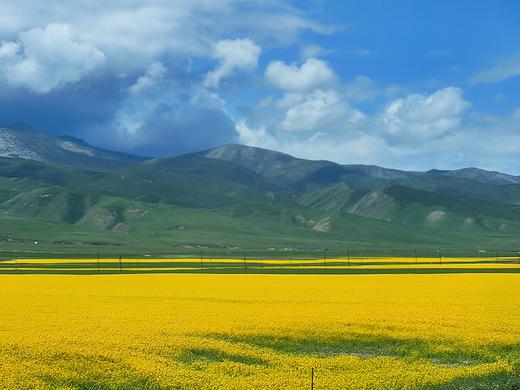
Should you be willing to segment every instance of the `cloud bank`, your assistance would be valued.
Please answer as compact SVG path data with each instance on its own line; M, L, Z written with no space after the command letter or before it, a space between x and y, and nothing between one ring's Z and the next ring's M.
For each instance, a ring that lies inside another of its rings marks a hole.
M71 27L66 24L53 23L48 25L45 29L33 29L20 33L17 41L12 42L4 41L0 44L0 75L10 87L24 87L36 93L45 93L68 84L77 82L103 64L105 57L103 53L90 43L82 41L73 33Z
M312 11L313 7L299 8L299 3L283 1L253 2L242 0L152 0L104 1L100 0L48 1L21 0L3 4L0 18L0 121L26 121L57 133L71 133L97 145L140 154L165 156L203 149L229 142L237 142L284 151L300 157L333 160L345 163L369 163L409 169L451 168L472 165L518 173L519 107L511 107L492 113L480 109L471 88L488 88L514 82L520 74L519 54L510 53L484 67L464 76L452 76L462 68L452 63L446 79L416 80L407 84L381 78L379 69L386 67L384 54L360 42L354 46L338 39L327 40L341 29L329 22L322 22ZM429 62L452 59L457 54L443 55L444 51L423 49ZM499 90L493 93L506 103L511 92ZM355 61L370 65L360 71L353 71ZM400 72L414 73L401 63Z

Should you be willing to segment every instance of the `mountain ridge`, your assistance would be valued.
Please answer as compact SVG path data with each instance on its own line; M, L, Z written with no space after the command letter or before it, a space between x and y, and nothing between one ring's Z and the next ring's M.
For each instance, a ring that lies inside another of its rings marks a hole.
M298 162L306 165L307 172L328 166L340 166L353 172L377 178L390 179L401 179L413 176L432 174L456 177L469 178L476 181L501 185L514 184L520 184L520 176L474 167L468 167L449 170L432 169L427 171L408 171L368 164L342 164L327 160L310 160L296 157L285 153L257 147L239 144L225 144L198 152L190 152L185 154L196 154L215 159L224 160L243 166L265 176L274 177L283 174L283 165ZM135 155L93 146L84 140L70 135L52 136L23 123L9 124L0 124L0 157L24 158L89 168L88 163L81 161L68 160L64 155L97 158L102 160L119 162L123 164L133 163L155 158ZM94 164L93 168L98 168L100 164ZM51 155L52 151L58 155Z
M209 158L224 159L243 165L249 168L254 168L254 162L250 160L246 163L242 162L248 159L243 156L255 154L258 155L263 152L269 155L274 155L279 156L279 159L285 163L296 160L299 161L304 161L321 166L330 165L336 165L344 167L360 173L365 173L375 177L384 178L401 178L420 175L435 174L467 178L471 178L477 181L486 182L492 181L497 184L516 184L520 183L520 176L474 167L461 168L450 170L443 170L433 169L426 171L406 171L392 168L388 168L375 165L357 164L341 164L326 160L308 160L295 157L284 153L256 147L237 144L226 144L209 149L198 153L202 154ZM246 151L249 153L241 153L241 149Z
M42 161L85 168L89 168L98 169L106 167L116 167L134 163L146 159L142 157L95 147L80 139L69 136L61 136L55 137L22 124L8 127L0 125L0 157L19 158L30 160Z
M520 186L516 176L472 168L456 170L406 171L361 164L340 164L324 160L305 160L271 150L235 144L224 145L203 151L164 158L145 158L96 148L74 137L52 137L28 128L17 130L0 128L0 149L6 156L0 156L0 242L47 242L51 247L65 241L84 246L103 244L161 248L179 245L205 245L310 247L436 245L483 245L487 243L515 246L520 235ZM45 225L56 236L51 236L42 230Z

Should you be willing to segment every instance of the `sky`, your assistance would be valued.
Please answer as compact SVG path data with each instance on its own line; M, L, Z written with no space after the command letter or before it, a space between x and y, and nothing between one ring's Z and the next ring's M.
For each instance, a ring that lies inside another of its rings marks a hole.
M170 156L201 150L227 143L238 143L281 151L303 158L332 160L341 163L372 164L408 170L449 169L473 166L520 175L520 1L422 0L309 1L177 0L45 0L0 0L0 123L22 122L54 135L70 134L100 147L148 156Z

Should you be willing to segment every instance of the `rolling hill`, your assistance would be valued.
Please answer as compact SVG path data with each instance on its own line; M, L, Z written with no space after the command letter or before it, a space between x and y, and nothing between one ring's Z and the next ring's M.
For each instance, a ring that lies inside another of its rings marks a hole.
M375 247L380 248L413 247L480 247L484 245L517 248L520 236L520 177L472 168L447 171L410 172L365 165L343 165L328 161L310 161L273 151L240 145L226 145L205 151L168 158L149 159L96 148L76 139L50 136L22 127L1 127L0 133L0 240L6 248L30 250L66 250L70 251L119 250L167 252L180 247L313 248Z

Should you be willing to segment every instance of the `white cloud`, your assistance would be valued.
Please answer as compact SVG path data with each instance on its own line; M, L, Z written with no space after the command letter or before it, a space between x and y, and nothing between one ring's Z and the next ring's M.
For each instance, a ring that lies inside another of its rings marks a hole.
M280 145L281 149L287 153L295 155L302 158L313 159L325 159L341 163L353 163L370 164L381 163L383 155L385 159L391 159L396 153L393 147L388 146L382 139L368 134L353 134L349 137L336 138L328 137L319 137L315 139L305 138L298 141Z
M449 87L437 91L430 95L413 94L401 99L395 100L389 104L379 118L380 130L391 142L405 143L410 141L441 137L454 130L460 125L464 113L470 106L469 102L463 99L462 90L454 87Z
M293 44L304 30L323 34L332 33L336 28L320 23L308 17L296 7L289 6L285 0L262 2L249 2L241 0L129 0L125 1L87 0L64 1L58 0L36 1L32 0L2 1L0 16L0 38L13 41L21 31L37 28L59 21L67 24L85 40L91 43L105 54L108 69L127 74L138 71L147 64L173 54L177 57L211 57L214 42L239 34L252 40L262 47L279 47Z
M0 64L5 64L8 62L10 62L18 59L18 53L20 49L20 45L14 42L8 42L2 41L0 44Z
M323 48L318 45L314 44L310 44L303 46L300 51L300 58L304 61L311 58L315 58L321 54L325 52Z
M293 92L289 92L284 94L282 98L277 101L276 102L276 107L282 109L287 109L296 105L302 102L305 98L306 94L302 93Z
M344 102L339 94L332 90L319 90L319 89L304 97L303 100L292 107L287 111L284 119L280 126L283 130L296 131L309 131L322 132L343 131L348 128L359 123L365 117L362 113L350 107L348 103Z
M253 113L235 129L244 143L279 150L303 158L320 159L324 158L342 163L374 164L404 169L428 170L435 167L442 169L479 165L485 168L511 170L519 150L520 140L503 145L503 139L518 140L520 110L514 112L506 119L473 114L468 115L470 103L465 100L461 88L448 87L429 94L411 94L394 100L371 115L364 114L349 105L347 97L338 90L317 90L307 93L287 93L282 100L268 102L267 107L259 106L257 113Z
M0 47L0 75L10 86L27 88L36 93L45 93L68 84L77 82L103 63L105 59L104 54L89 42L84 42L73 33L69 25L63 24L50 24L44 29L34 29L21 33L17 42L1 42Z
M395 96L404 94L407 90L407 88L401 85L392 84L384 86L379 85L369 77L365 75L359 75L345 85L344 94L348 101L359 103L373 103L379 99L388 99Z
M261 50L254 42L249 39L236 39L234 40L221 40L213 48L212 56L219 60L219 65L213 70L207 73L204 84L207 87L217 88L222 79L231 75L237 70L247 71L256 68Z
M103 72L103 83L97 83L90 92L118 95L103 101L112 103L101 108L94 103L84 110L99 110L114 116L99 125L90 139L96 142L105 136L104 146L144 153L164 155L209 147L218 143L232 141L239 137L242 142L280 150L307 158L326 158L340 162L369 163L405 168L424 169L474 165L517 172L520 149L520 111L497 117L469 112L469 105L458 88L445 88L433 93L410 94L409 87L380 85L362 74L344 86L328 63L318 59L331 51L315 45L307 45L299 39L302 32L331 33L334 29L313 21L291 1L248 2L241 0L144 0L108 1L100 0L49 1L19 0L2 2L0 17L0 86L7 102L11 93L6 86L21 87L40 93L76 83L97 72ZM207 85L216 87L229 77L255 68L260 51L289 46L293 49L301 47L299 63L271 62L265 72L265 79L280 90L267 97L249 83L237 95L241 101L224 101L216 89L201 88L201 60L215 59L215 68L207 77ZM495 83L520 75L520 54L497 62L475 74L470 81L474 83ZM341 51L347 56L373 54L368 48ZM357 102L370 103L370 114L362 114L356 107ZM129 94L118 101L121 85ZM440 88L441 83L422 86L428 90ZM239 41L255 42L248 48L240 47ZM258 104L250 104L251 96L258 96ZM430 51L429 55L443 55L448 53ZM42 106L46 107L54 101L45 101ZM227 40L236 36L248 39ZM234 123L230 118L242 117Z
M241 142L247 145L260 146L267 148L276 149L278 146L277 142L271 134L270 135L265 126L263 126L254 129L249 126L248 125L245 120L240 120L235 124L235 129L239 136Z
M384 140L377 136L355 132L334 135L318 132L312 134L306 133L272 133L265 126L251 127L244 121L240 121L236 126L236 130L240 137L240 142L245 144L284 152L301 158L314 159L325 159L342 163L364 163L368 164L381 163L382 159L390 160L399 154L398 150L386 144Z
M129 89L130 92L134 94L140 93L155 86L163 79L167 72L167 70L163 63L156 61L149 65L146 70L144 74L137 79L136 83L132 85Z
M275 86L285 91L300 92L306 92L314 90L318 88L326 88L332 86L336 80L336 75L326 62L313 58L309 58L299 67L294 64L286 64L280 61L274 61L270 63L266 69L265 75L268 81Z
M350 101L359 102L372 101L380 95L380 92L375 83L372 79L364 75L359 75L346 85L345 91L345 95Z
M476 73L470 78L470 82L474 84L483 83L496 83L504 81L510 78L520 76L520 53L512 56L498 61L492 66L488 68Z
M159 63L151 63L143 74L128 90L128 94L116 111L111 121L105 124L104 129L110 129L102 133L100 129L93 129L97 139L102 139L110 148L150 155L166 155L209 148L220 142L231 142L237 137L232 122L225 111L225 104L217 94L203 90L196 90L194 85L187 85L174 78L166 78L163 66Z

